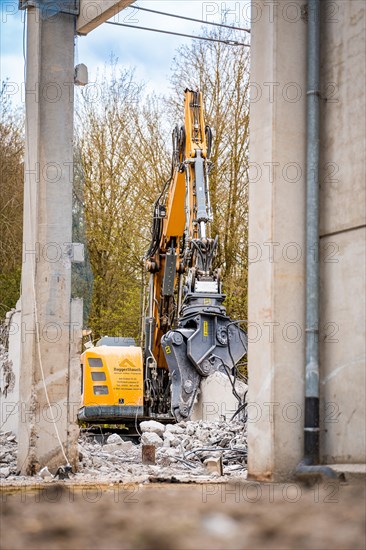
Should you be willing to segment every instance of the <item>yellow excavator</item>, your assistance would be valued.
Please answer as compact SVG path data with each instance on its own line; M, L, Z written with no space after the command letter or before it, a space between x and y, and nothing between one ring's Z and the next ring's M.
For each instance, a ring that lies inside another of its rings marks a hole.
M239 361L247 352L247 337L237 321L232 321L226 314L219 270L212 268L218 241L210 237L211 212L208 179L211 166L210 158L212 135L210 128L204 123L202 92L185 89L184 126L173 129L173 148L171 176L164 186L154 206L151 243L145 257L146 267L149 273L148 296L148 313L145 320L144 351L130 338L104 337L94 346L88 348L81 356L82 379L81 386L82 399L78 417L83 423L125 423L128 419L147 418L184 420L189 418L200 388L201 380L217 371L232 375Z

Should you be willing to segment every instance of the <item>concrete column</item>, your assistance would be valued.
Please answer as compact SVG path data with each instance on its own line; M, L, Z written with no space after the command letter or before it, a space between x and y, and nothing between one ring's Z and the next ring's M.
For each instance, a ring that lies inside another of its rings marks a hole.
M291 2L271 2L254 0L252 8L252 40L250 148L249 275L249 397L248 414L249 476L256 479L279 480L287 477L303 456L304 351L305 299L304 285L305 277L305 184L306 102L306 37L307 25L302 16L303 0Z
M22 290L21 302L22 314L21 336L22 342L20 388L21 413L20 417L18 466L22 473L31 474L46 465L52 470L66 463L56 432L56 428L67 453L67 458L74 467L77 463L76 429L70 429L71 418L68 399L70 375L70 318L72 197L73 125L74 16L59 13L43 20L38 9L29 7L27 29L26 121L24 220ZM54 423L46 396L46 390L52 407Z

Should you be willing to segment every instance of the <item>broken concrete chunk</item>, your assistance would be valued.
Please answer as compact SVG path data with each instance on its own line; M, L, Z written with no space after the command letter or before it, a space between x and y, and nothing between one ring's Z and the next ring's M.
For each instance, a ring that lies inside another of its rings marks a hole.
M162 447L163 445L163 441L156 432L144 432L141 438L141 443L144 445L155 445L155 447Z
M107 439L106 443L109 444L122 444L123 442L122 438L116 433L112 433Z
M173 434L181 434L185 433L185 429L181 426L178 424L167 424L166 427L166 432L169 432Z
M132 450L135 446L132 441L122 441L122 442L119 446L120 449L124 451L128 451Z
M159 422L152 420L148 420L150 421L145 421L141 422L140 427L142 433L154 433L158 435L158 436L162 436L165 431L165 425Z
M205 465L207 470L212 473L216 473L221 476L223 475L223 472L222 457L212 457L212 456L207 458L204 462Z
M196 428L195 424L193 422L189 421L186 426L186 432L188 436L191 436L195 434Z
M120 445L115 443L110 443L112 444L107 444L103 446L102 450L109 453L113 453L121 449L121 447Z
M10 454L3 454L0 459L0 462L3 463L9 463L13 461L13 456Z
M180 443L180 439L174 435L174 434L169 431L164 433L164 447L177 447Z
M7 478L10 474L10 468L8 467L3 467L1 468L0 469L0 478Z
M53 477L47 466L45 467L44 467L39 471L38 476L45 480L49 480L53 479Z
M180 452L176 449L162 447L164 448L157 449L157 454L158 462L161 466L165 467L171 465L169 464L177 463L176 457L179 453Z
M238 464L233 464L235 465L230 465L225 467L225 473L228 473L240 470L242 470L242 465Z

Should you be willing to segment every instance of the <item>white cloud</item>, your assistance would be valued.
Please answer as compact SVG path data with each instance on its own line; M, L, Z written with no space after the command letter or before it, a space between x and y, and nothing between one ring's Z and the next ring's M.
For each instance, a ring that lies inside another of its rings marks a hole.
M132 66L136 67L136 77L148 83L148 89L157 93L164 92L169 85L169 70L177 47L184 43L189 43L191 39L104 24L84 37L77 37L75 63L85 63L88 67L91 81L95 80L97 68L101 68L107 63L112 52L118 59L118 63L120 67ZM225 2L193 0L169 0L161 1L149 0L137 2L141 6L160 11L217 22L221 22L225 11L227 23L247 26L248 0ZM1 65L1 79L7 78L20 86L23 79L23 65L22 42L23 27L20 14L4 16L3 9L1 46L3 54ZM131 8L121 11L116 19L122 23L132 24L183 33L201 35L201 24L135 10Z

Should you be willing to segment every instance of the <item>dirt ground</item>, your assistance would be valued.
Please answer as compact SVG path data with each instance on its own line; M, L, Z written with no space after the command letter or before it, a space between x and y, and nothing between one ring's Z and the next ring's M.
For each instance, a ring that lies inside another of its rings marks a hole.
M1 549L6 550L20 550L37 549L41 550L68 549L76 550L153 549L167 550L246 549L325 549L364 550L366 546L365 535L365 483L361 481L349 485L330 482L309 487L296 484L262 484L247 481L228 484L159 484L155 483L105 486L95 484L81 488L67 482L53 483L37 489L3 487L1 506Z

